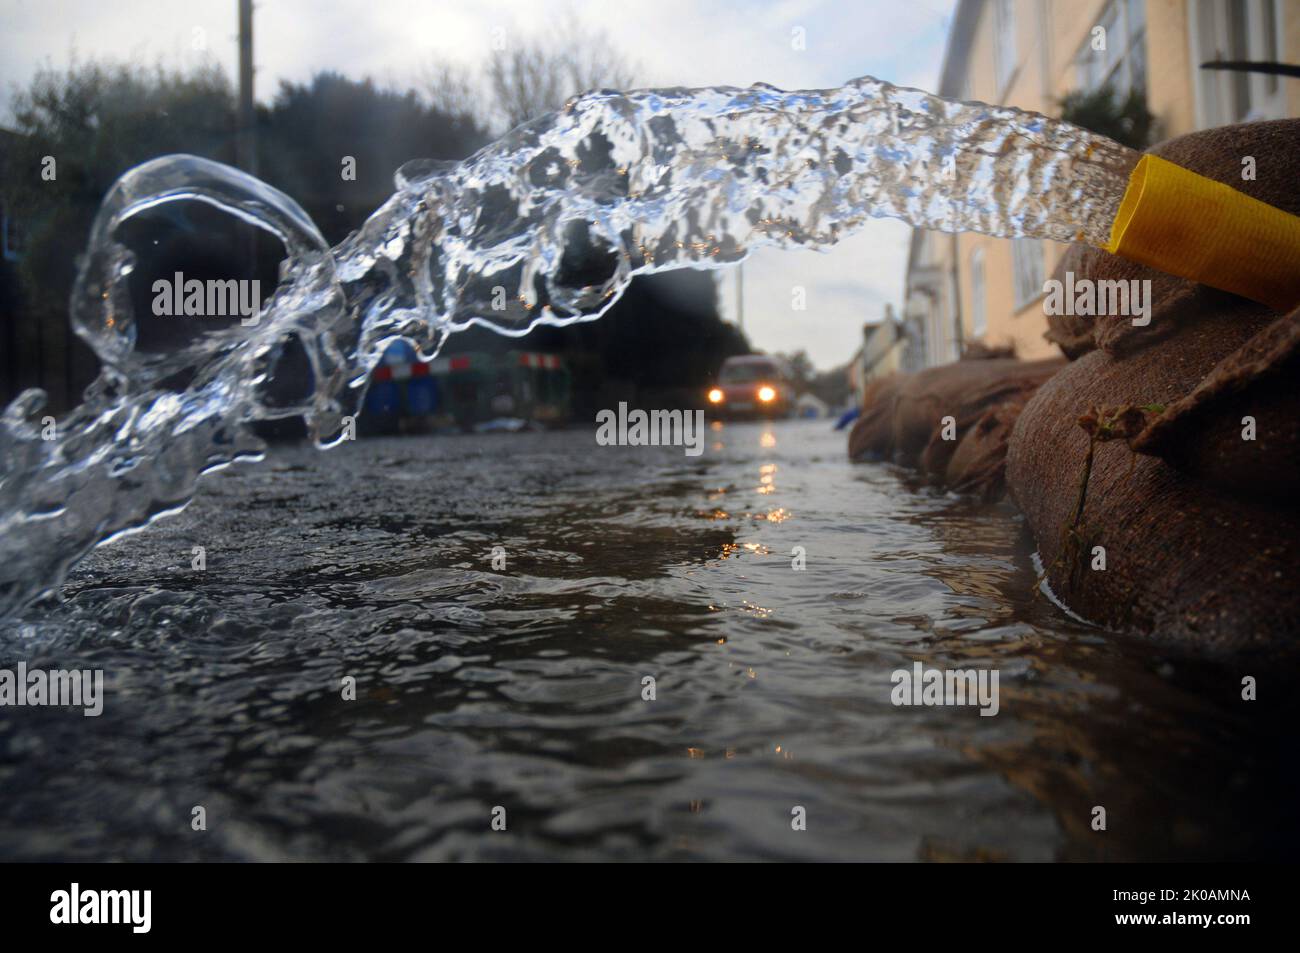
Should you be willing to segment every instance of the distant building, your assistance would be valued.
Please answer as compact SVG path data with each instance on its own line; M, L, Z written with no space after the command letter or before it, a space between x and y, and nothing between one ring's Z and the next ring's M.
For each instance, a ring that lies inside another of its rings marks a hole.
M854 406L861 406L864 388L871 380L905 369L909 347L909 333L904 323L896 318L891 306L886 305L884 320L876 323L868 323L863 326L863 343L850 362L848 368L848 375Z
M830 412L830 408L828 404L811 392L805 392L797 396L795 403L795 415L802 418L822 418L828 416Z
M1120 95L1141 90L1155 119L1157 140L1234 122L1300 116L1300 82L1275 76L1199 69L1200 63L1216 59L1300 62L1300 3L1286 0L958 0L937 92L947 98L971 99L1059 116L1061 99L1072 90L1094 90L1109 83ZM1029 239L998 239L976 234L953 235L915 230L909 251L904 318L910 337L905 370L956 360L967 343L977 341L993 347L1012 345L1020 358L1037 359L1056 352L1042 337L1047 325L1041 306L1042 286L1066 249L1065 245ZM1105 50L1095 50L1092 42L1097 27L1105 28Z

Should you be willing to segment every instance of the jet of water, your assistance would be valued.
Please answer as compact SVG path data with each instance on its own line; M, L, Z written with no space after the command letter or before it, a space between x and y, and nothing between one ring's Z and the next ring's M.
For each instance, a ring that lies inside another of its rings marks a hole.
M295 201L251 176L214 162L182 154L155 159L126 172L103 200L74 289L70 313L75 331L95 350L104 368L80 407L49 432L35 421L45 395L25 391L0 416L0 617L58 589L69 567L92 547L185 506L204 472L263 452L247 423L301 414L321 447L335 443L361 400L370 371L393 340L404 337L429 358L452 333L478 323L508 335L600 317L636 275L684 267L711 268L739 261L757 246L826 248L874 217L893 217L923 228L1105 244L1137 153L1059 120L1007 107L955 102L865 77L837 89L787 92L772 87L595 91L522 126L459 164L414 160L396 172L396 192L354 233L332 250ZM287 251L278 287L253 326L220 327L162 352L141 350L127 283L135 263L119 232L136 216L178 200L208 203L278 237ZM312 368L312 388L299 401L272 400L267 389L291 339L300 343Z

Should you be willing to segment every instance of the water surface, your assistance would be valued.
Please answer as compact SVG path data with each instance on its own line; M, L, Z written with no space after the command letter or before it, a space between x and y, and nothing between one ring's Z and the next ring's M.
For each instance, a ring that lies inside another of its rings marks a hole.
M847 463L842 438L821 421L729 425L710 432L703 457L687 458L680 448L597 448L593 432L373 439L320 450L278 446L264 463L214 473L185 513L98 550L71 574L63 605L39 605L2 627L3 665L105 669L108 695L99 719L64 709L0 708L0 857L7 859L834 859L895 860L1205 859L1289 856L1297 842L1290 672L1196 659L1077 624L1035 592L1027 545L1015 511L932 492L891 467ZM983 719L974 708L894 708L889 673L912 664L1000 670L1001 714ZM1260 678L1261 702L1239 700L1242 674ZM190 830L192 806L207 808L208 831ZM1106 806L1108 830L1091 831L1092 806ZM508 831L490 830L491 809L506 807ZM791 830L792 807L807 809L807 831ZM206 547L207 570L190 569L194 545ZM641 700L644 676L657 679L657 700ZM357 700L341 699L343 677L357 679ZM806 570L792 570L793 547L805 548ZM492 570L492 550L505 550L506 571Z

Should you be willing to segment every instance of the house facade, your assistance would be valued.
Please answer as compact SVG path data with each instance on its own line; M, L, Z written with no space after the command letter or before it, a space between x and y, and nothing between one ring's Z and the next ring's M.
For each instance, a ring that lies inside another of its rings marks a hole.
M910 348L902 322L898 320L891 306L886 304L884 319L879 322L863 324L863 343L849 363L847 371L849 385L855 406L861 406L866 385L876 378L888 376L904 369Z
M1243 121L1300 116L1300 80L1258 74L1198 69L1201 63L1214 60L1262 60L1300 63L1300 2L1296 0L958 0L937 91L944 97L976 100L1059 116L1062 98L1073 91L1092 91L1108 85L1121 95L1137 89L1154 119L1155 141L1201 129ZM976 234L953 235L915 230L911 242L905 288L904 321L910 341L904 369L913 370L956 359L970 341L996 347L1011 345L1022 359L1046 357L1056 350L1042 338L1047 325L1041 304L1042 288L1067 246L1033 239L998 239Z

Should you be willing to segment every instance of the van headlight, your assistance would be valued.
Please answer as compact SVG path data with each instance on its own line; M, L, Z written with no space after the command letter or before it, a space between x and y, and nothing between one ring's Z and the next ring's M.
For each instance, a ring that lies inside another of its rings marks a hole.
M758 399L764 403L769 403L776 399L777 393L775 389L767 385L760 387L757 393Z

